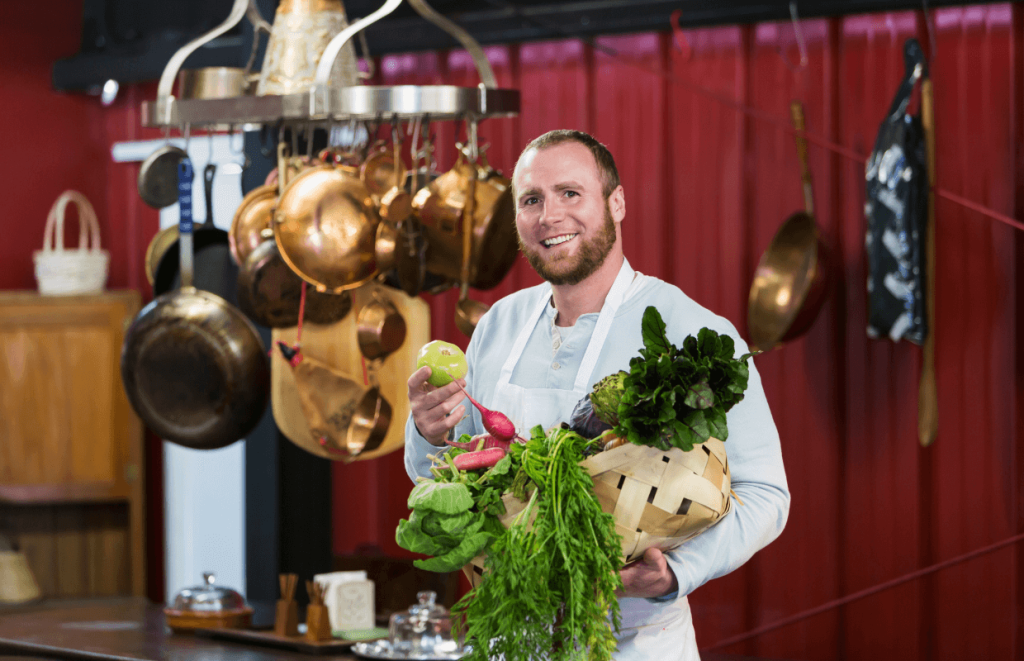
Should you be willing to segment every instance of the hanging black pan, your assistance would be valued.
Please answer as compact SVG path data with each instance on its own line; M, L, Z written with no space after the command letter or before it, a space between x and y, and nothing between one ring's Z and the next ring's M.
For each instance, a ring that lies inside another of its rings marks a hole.
M193 287L191 199L192 164L186 159L181 162L179 184L180 223L179 228L181 288L160 296L142 309L126 334L121 356L121 374L129 401L143 422L163 439L195 449L213 449L223 447L247 436L259 421L268 403L270 374L266 350L256 329L243 314L219 296Z
M215 164L211 163L204 168L204 188L206 204L206 220L194 229L193 237L194 257L193 285L198 289L216 294L233 305L237 304L237 290L238 268L231 256L228 232L215 226L213 220L212 193L213 183L217 168ZM153 286L154 294L159 295L172 291L180 286L179 258L179 241L174 241L160 258L156 268Z

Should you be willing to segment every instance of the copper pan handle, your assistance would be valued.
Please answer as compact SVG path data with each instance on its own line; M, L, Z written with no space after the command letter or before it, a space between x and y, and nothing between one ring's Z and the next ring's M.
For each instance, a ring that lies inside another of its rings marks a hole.
M813 194L809 163L807 141L805 135L805 118L803 104L799 101L792 101L790 107L793 127L796 132L795 137L801 170L801 175L805 205L805 210L809 216L814 216L813 203Z

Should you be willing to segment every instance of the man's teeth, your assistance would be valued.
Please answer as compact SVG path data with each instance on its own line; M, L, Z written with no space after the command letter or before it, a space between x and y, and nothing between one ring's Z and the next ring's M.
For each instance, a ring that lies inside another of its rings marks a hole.
M563 243L575 237L577 234L568 234L564 235L550 239L547 239L541 242L545 247L549 247Z

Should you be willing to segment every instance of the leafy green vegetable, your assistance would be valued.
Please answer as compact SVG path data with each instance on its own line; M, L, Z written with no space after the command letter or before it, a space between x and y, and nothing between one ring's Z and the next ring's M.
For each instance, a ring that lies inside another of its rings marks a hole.
M473 500L469 490L464 484L453 483L425 482L417 485L410 493L407 504L410 509L428 509L447 514L456 514L470 509L473 505Z
M534 487L528 504L504 534L495 539L487 553L484 581L455 605L454 610L473 645L472 660L479 661L501 654L506 661L525 661L540 658L610 660L617 643L607 619L610 613L613 627L619 629L619 605L614 591L622 587L619 571L622 567L621 540L615 529L612 516L603 512L593 493L593 481L579 462L592 442L567 429L554 429L549 436L537 425L525 447L513 456L520 460L520 475L526 475ZM532 525L527 525L535 511L537 515Z
M601 420L613 426L616 434L636 444L653 446L663 450L675 447L688 451L713 436L723 441L729 437L725 414L743 398L749 379L748 359L757 354L749 353L734 359L735 341L706 327L685 338L680 349L668 340L666 325L657 309L652 306L645 310L642 321L643 347L631 361L629 373L619 372L598 382L590 396L595 412Z
M459 570L482 551L492 536L485 532L479 532L462 537L457 544L446 553L435 557L423 560L414 560L413 565L421 569L437 572L449 572Z

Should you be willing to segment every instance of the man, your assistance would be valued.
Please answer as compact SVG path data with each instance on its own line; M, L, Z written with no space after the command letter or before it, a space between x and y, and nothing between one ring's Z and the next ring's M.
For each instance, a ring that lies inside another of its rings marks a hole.
M546 283L500 299L481 320L468 347L469 370L463 385L485 406L506 413L523 434L538 423L546 428L568 419L575 406L600 378L627 367L642 345L641 319L646 306L655 305L665 320L670 340L677 345L705 326L734 338L738 356L748 349L729 322L696 304L674 285L634 272L623 255L621 229L626 213L624 192L611 153L591 136L577 131L552 131L532 141L521 155L513 176L517 228L522 252ZM747 396L728 413L729 438L726 443L734 490L742 503L702 535L665 554L651 548L640 561L621 570L624 588L620 598L622 618L617 659L699 659L686 595L709 580L733 571L780 534L788 517L789 495L777 432L756 369L751 365ZM449 431L474 434L483 432L479 414L468 406L455 383L436 389L425 384L431 370L425 366L408 379L411 412L406 431L406 466L410 476L429 475L426 454L438 451Z

